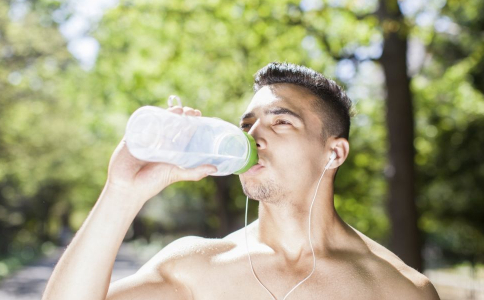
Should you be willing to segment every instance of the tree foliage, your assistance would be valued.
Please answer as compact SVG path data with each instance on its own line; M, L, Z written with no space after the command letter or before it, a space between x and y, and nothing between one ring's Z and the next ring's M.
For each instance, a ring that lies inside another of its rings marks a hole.
M256 1L190 1L121 1L86 32L99 42L100 50L94 67L89 70L82 69L66 49L67 43L58 30L73 14L70 7L58 0L0 2L0 255L4 258L20 253L21 259L27 259L53 242L62 243L68 230L74 231L80 226L102 189L110 154L122 136L129 115L141 105L165 105L168 95L178 94L185 105L201 109L204 115L217 117L236 123L250 100L253 73L271 61L286 61L306 65L341 83L353 100L357 113L353 120L350 136L351 154L337 175L335 203L337 210L348 223L383 244L388 244L389 222L385 209L387 162L384 77L378 61L381 55L384 28L396 26L393 22L382 24L376 16L378 1ZM421 217L418 225L425 234L427 245L442 251L444 258L481 260L484 227L479 217L483 196L483 162L479 153L483 140L484 86L482 33L484 20L477 12L483 8L481 1L433 1L415 10L403 9L410 40L410 57L419 58L416 63L410 58L409 72L415 105L416 138L414 142L418 177L417 203ZM178 183L164 191L148 204L135 222L127 238L155 239L174 234L197 234L214 237L242 226L245 201L236 175L223 178L208 178L196 183ZM0 277L16 262L9 258L0 260ZM256 204L251 201L250 218L256 218ZM435 19L430 25L422 21L427 13Z

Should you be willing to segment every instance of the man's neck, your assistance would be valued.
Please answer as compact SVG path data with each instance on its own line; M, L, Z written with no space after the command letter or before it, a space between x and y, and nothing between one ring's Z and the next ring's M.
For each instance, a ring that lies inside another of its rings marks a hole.
M283 255L287 260L296 261L308 255L312 255L309 243L309 230L308 232L310 206L314 195L314 189L309 193L302 193L291 195L286 195L286 199L278 199L278 201L262 202L259 205L258 237L261 243L268 246L277 254ZM334 208L332 182L321 182L321 185L316 196L312 210L311 217L311 239L315 253L319 255L323 255L337 243L335 237L339 237L345 233L347 225L341 220Z

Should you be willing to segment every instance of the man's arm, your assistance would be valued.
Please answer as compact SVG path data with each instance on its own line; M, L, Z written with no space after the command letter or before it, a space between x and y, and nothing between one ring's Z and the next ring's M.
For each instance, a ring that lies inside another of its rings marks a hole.
M136 274L114 282L109 288L106 300L121 300L144 299L148 300L157 299L190 300L192 299L191 292L184 284L176 281L169 275L169 278L163 277L159 274L152 272L148 272L138 271Z
M154 299L153 295L163 295L161 299L168 299L189 300L193 299L191 289L185 285L190 280L183 280L192 274L186 272L187 269L192 270L197 264L196 258L191 255L198 237L187 237L189 236L178 239L165 247L145 264L136 274L114 282L110 286L106 300Z
M114 153L111 159L108 172L108 180L102 193L88 217L59 261L47 285L43 298L45 300L74 300L78 299L105 300L108 292L113 265L120 246L131 223L146 201L154 196L171 183L184 180L196 181L205 177L217 168L208 165L186 170L169 164L144 162L136 159L128 151L123 140ZM164 278L157 278L152 273L140 270L135 276L126 280L126 284L134 288L148 291ZM185 115L200 115L200 112L185 108ZM175 107L169 110L181 114L183 110ZM168 282L165 287L176 286Z
M428 278L425 279L427 280L424 280L421 286L420 286L422 298L420 299L431 300L440 300L440 298L435 288Z
M48 283L43 299L105 299L115 258L124 237L132 221L140 209L139 204L129 202L129 196L122 192L106 186L102 194L81 228L59 261Z

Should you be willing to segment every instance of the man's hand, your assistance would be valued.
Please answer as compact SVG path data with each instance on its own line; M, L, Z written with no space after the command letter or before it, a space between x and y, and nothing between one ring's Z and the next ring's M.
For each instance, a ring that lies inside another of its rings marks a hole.
M106 187L110 189L116 189L130 195L138 201L145 202L170 184L180 181L198 181L210 174L216 172L216 167L211 165L202 165L196 168L190 169L186 169L167 163L157 163L141 161L131 155L127 147L124 138L114 152L109 165L108 176ZM201 116L201 112L188 107L182 108L178 106L177 107L169 108L168 111L179 114L183 114L191 116Z

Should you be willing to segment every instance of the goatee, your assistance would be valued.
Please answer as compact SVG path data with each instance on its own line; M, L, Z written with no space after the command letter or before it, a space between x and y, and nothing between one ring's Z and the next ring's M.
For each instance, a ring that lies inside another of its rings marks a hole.
M241 181L244 194L251 199L256 200L262 201L268 203L276 203L280 201L283 197L284 193L282 188L275 181L271 180L267 180L262 183L260 182L252 182L254 181L245 182Z

